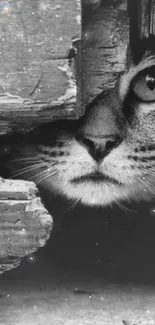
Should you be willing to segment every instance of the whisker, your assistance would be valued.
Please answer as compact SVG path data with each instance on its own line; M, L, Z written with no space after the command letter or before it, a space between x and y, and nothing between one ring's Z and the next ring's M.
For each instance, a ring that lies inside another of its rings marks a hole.
M110 195L108 190L104 188L104 185L102 185L102 189L103 191L106 190L106 196L108 197L109 205L112 210L113 207L113 203L111 201Z
M17 168L16 171L13 171L12 174L13 175L17 176L25 172L33 170L36 168L43 168L43 167L47 168L47 163L43 161L44 162L42 162L38 160L38 162L36 164L29 162L27 166L25 167ZM54 162L50 162L50 166L52 166L52 167L57 164L56 163L54 160ZM15 173L17 172L19 171L19 173Z
M154 176L155 176L155 172L150 170L147 172L146 171L147 175ZM145 176L144 175L144 177L145 177Z
M153 195L155 195L155 191L153 187L150 185L149 184L148 188Z
M74 202L64 211L63 215L65 215L67 212L72 211L74 210L80 200L80 198L79 198Z
M21 163L24 162L22 163L27 162L25 163L30 162L35 162L33 161L38 162L41 160L35 157L28 157L26 158L22 158L12 159L10 162L10 164L15 163L19 163L17 162Z
M29 172L39 168L43 168L44 166L43 162L42 164L37 165L39 164L37 164L27 167L19 169L16 169L18 170L12 172L11 175L12 173L13 178L21 175L27 172Z
M43 174L47 175L45 174L49 173L49 168L46 168L46 169L30 177L29 176L29 180L33 179L41 175L45 175Z
M46 177L46 174L50 176L49 170L47 170L47 167L46 169L38 173L37 173L34 175L30 177L27 177L27 178L30 182L30 180L34 180L36 183L40 180L37 181L33 179L35 179L41 175L41 176L45 175ZM31 167L31 170L27 170L30 171L33 169Z
M56 171L52 173L48 173L44 176L46 177L43 177L36 181L35 182L37 185L47 179L50 178L50 177L58 174L58 171Z
M141 184L145 187L143 188L147 188L153 195L155 195L155 191L150 184L149 185L146 181L144 182L141 178L140 180Z
M46 162L46 160L44 158L45 155L43 155L38 158L40 159L36 158L30 159L31 158L27 158L15 159L16 160L12 159L9 163L11 165L15 163L20 164L28 164L37 162L39 163ZM52 158L53 163L56 163L57 162L57 158L53 157ZM50 163L52 163L51 161Z
M117 201L115 202L118 207L124 212L127 213L128 212L122 204L121 204Z
M127 208L126 206L117 201L115 202L118 207L123 211L127 213L130 212L136 212L136 210Z

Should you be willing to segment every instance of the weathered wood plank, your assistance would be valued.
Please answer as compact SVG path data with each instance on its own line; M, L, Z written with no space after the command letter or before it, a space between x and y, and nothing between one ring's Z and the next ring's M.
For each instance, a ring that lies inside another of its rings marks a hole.
M28 75L25 76L22 72L11 72L7 82L7 75L2 79L5 80L5 92L0 93L0 134L4 134L17 128L22 129L38 123L48 122L57 118L70 117L75 117L79 113L75 111L76 101L76 93L77 91L73 65L69 65L67 60L54 60L50 61L46 61L40 72L31 67L29 71L29 84L27 81ZM1 77L1 71L0 73L0 79Z
M4 258L8 258L10 256L21 257L29 254L35 251L40 247L44 246L50 235L52 227L52 218L44 207L38 195L38 191L34 183L25 181L15 180L6 180L0 179L0 259Z
M82 35L82 69L83 79L82 86L83 100L86 104L92 100L97 94L104 90L114 87L118 73L124 70L126 58L126 51L129 41L129 23L127 9L127 0L120 1L101 1L101 4L95 9L89 10L89 17L85 13L83 24L84 25Z
M70 59L75 56L76 52L72 43L72 39L75 35L78 40L81 32L81 9L80 0L51 0L32 0L16 0L10 0L0 4L0 84L0 134L7 133L12 127L16 127L16 122L22 126L22 123L28 124L35 119L35 123L45 122L55 118L68 117L76 117L76 100L77 90L75 78L75 69L74 60Z
M0 22L0 46L1 52L0 59L0 63L3 63L3 70L17 71L21 69L30 67L34 63L40 63L49 58L67 58L69 49L72 45L72 37L78 33L80 34L81 24L80 26L81 11L80 0L39 0L26 0L28 1L20 0L12 0L8 1L5 1L0 4L0 13L1 17Z

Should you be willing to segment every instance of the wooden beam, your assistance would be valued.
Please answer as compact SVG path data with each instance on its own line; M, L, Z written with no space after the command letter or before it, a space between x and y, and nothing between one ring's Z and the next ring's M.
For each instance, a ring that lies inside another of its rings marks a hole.
M60 118L74 118L78 116L78 112L76 110L76 101L77 91L74 71L73 67L74 63L72 60L72 65L68 65L68 60L56 60L44 62L44 68L42 73L39 78L39 70L37 71L30 68L31 81L29 78L29 83L24 80L24 74L19 72L10 73L8 90L0 94L0 134L5 134L11 131L18 130L26 131L28 129L35 126L39 123L45 123ZM22 91L22 86L25 82L25 87ZM18 83L18 87L16 90L12 87L17 87Z
M38 191L34 183L32 182L16 180L5 180L1 178L0 181L0 260L3 258L8 258L9 256L22 257L28 255L36 250L40 247L44 246L50 235L52 228L53 221L52 218L44 207L39 196Z

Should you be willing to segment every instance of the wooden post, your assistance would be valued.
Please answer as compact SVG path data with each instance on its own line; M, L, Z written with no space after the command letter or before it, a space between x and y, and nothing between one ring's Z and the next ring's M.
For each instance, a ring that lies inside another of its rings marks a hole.
M101 0L96 7L92 4L88 1L84 2L83 19L82 42L82 93L83 103L87 104L93 100L96 95L103 91L114 87L119 73L124 71L126 60L126 53L129 46L132 53L137 43L137 39L147 38L148 39L155 34L155 0L139 0L107 1Z
M82 74L83 78L82 91L83 102L87 104L92 101L97 94L114 86L118 73L124 70L126 59L126 51L129 41L129 20L127 6L127 0L118 1L101 1L95 9L91 4L87 4L87 10L84 10L83 17L82 46Z
M130 21L130 42L131 46L138 40L136 39L148 38L153 35L155 35L155 1L153 0L128 0L129 13Z

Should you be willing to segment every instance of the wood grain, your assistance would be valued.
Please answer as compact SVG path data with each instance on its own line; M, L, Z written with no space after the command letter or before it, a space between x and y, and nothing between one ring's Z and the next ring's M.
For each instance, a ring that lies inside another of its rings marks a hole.
M147 38L149 38L151 35L155 35L155 1L153 0L130 0L129 3L130 26L130 41L131 45L135 43L138 39Z
M83 100L85 104L89 103L100 92L115 86L118 74L125 70L126 52L129 41L129 21L127 9L127 0L122 1L112 1L108 2L102 1L101 5L94 10L89 10L89 17L83 21L84 27L82 35L82 67L83 81L82 88Z
M10 256L21 257L29 254L35 251L40 247L44 246L50 235L52 228L53 223L52 218L44 207L38 194L38 191L34 183L25 181L17 180L3 180L1 177L0 182L0 259L9 257Z
M75 69L74 60L77 50L73 47L72 38L76 36L76 40L80 38L81 28L81 9L80 0L53 0L52 2L49 0L26 0L10 0L12 1L0 3L0 98L0 134L6 133L15 128L18 123L22 129L24 123L25 125L35 121L35 123L45 122L55 118L68 117L76 117L77 113L76 108L76 100L77 90L75 76Z
M20 72L15 72L9 79L8 87L5 92L0 94L0 133L3 134L19 129L19 130L29 128L30 126L34 126L39 123L44 123L56 119L66 117L73 117L75 118L78 113L75 109L76 99L76 84L73 69L74 61L72 65L68 65L68 60L45 61L42 72L37 71L31 67L29 73L29 84L27 81L27 76ZM17 83L18 83L18 87L16 88Z

